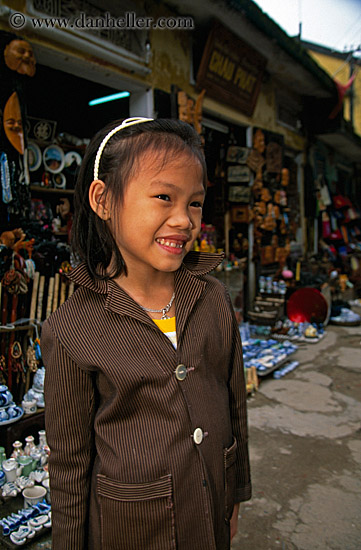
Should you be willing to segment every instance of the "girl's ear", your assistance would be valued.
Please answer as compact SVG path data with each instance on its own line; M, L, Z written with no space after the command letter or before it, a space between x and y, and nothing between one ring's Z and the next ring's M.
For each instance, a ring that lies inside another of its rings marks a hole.
M109 197L108 193L105 193L105 183L101 180L94 180L91 184L89 190L89 203L92 209L102 220L106 221L110 219Z

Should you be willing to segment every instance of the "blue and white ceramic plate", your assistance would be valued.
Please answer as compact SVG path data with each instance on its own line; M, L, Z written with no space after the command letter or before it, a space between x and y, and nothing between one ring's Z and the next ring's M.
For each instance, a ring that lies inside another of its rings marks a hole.
M29 141L27 149L28 153L28 163L29 171L32 172L38 170L41 165L42 159L42 155L41 151L39 147L35 142Z

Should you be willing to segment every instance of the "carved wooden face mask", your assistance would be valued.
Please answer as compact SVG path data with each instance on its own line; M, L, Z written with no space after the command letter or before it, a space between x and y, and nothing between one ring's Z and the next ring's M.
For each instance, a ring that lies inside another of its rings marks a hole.
M5 47L4 54L5 62L8 68L19 73L20 74L32 77L35 75L36 67L36 62L32 47L29 43L23 40L18 40L14 39Z
M15 91L8 99L4 109L3 122L5 133L8 139L13 146L20 154L24 154L24 139L20 105L17 93Z
M263 154L265 150L265 137L262 131L263 130L257 129L254 135L253 142L253 148L259 152L261 154Z

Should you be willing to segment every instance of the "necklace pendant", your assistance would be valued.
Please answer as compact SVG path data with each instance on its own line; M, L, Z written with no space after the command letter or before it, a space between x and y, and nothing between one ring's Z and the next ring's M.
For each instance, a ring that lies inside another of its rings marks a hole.
M166 315L171 308L175 297L175 292L173 292L173 294L169 303L163 308L159 310L147 308L143 306L140 306L142 310L153 313L162 313L161 321L162 320L169 319L171 318Z

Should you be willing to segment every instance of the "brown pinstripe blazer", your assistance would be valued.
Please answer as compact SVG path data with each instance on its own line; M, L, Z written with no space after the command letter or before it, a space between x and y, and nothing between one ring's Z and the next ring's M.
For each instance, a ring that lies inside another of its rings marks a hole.
M251 492L247 442L246 395L239 331L225 286L208 274L221 260L220 255L190 252L175 275L177 350L144 311L113 281L94 281L83 264L73 271L72 278L80 288L42 325L41 346L45 367L46 432L51 451L49 464L53 518L53 550L224 550L229 548L229 520L235 502L249 499ZM186 378L178 381L175 371L178 364L186 365ZM197 428L202 429L200 440L193 436Z

